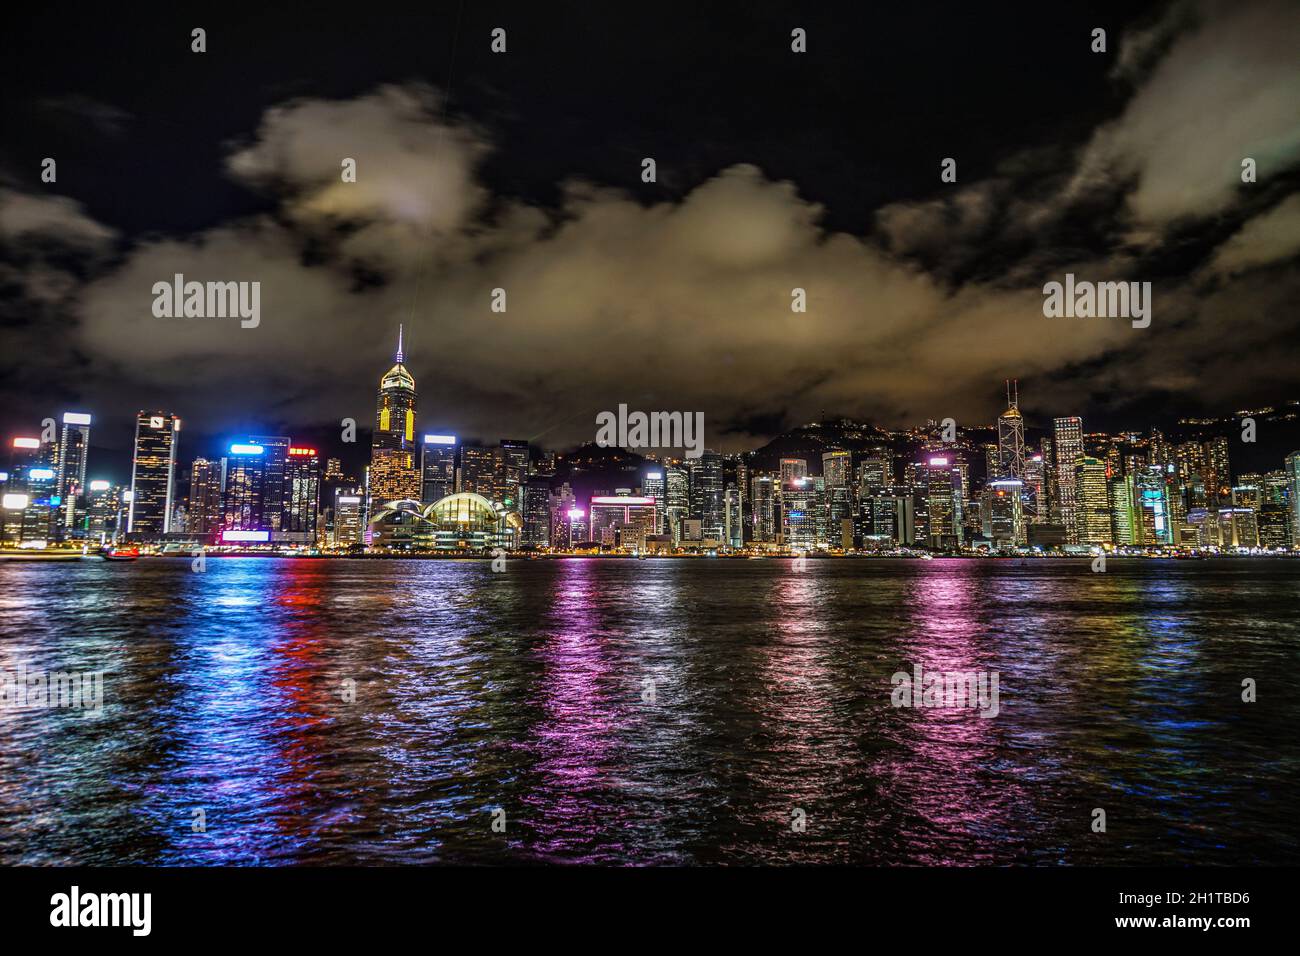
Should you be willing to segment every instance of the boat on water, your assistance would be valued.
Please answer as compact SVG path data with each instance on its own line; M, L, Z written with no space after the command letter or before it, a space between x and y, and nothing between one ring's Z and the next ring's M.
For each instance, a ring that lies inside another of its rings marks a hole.
M0 548L0 562L65 562L80 561L84 556L82 551L73 549L61 548Z
M116 548L109 548L100 552L100 556L107 561L134 561L138 559L140 550L136 547L118 547Z

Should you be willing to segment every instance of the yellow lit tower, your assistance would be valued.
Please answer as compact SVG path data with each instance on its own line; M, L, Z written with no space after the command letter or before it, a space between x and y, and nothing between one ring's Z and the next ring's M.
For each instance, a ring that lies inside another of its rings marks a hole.
M376 423L372 441L372 455L370 473L370 498L375 504L404 499L419 500L421 488L415 436L416 394L415 380L403 364L403 330L400 325L395 363L381 378L378 395Z

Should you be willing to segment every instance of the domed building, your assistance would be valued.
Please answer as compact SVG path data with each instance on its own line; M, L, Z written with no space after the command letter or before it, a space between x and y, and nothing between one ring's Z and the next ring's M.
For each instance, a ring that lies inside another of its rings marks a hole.
M388 502L377 508L370 522L373 547L400 550L458 552L488 551L494 548L516 548L523 521L518 514L478 494L462 492L447 496L428 506L423 506L417 501L407 499Z

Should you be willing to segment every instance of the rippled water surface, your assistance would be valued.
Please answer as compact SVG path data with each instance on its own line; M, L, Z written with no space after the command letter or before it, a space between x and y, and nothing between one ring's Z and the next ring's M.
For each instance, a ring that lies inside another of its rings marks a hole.
M803 572L784 560L513 561L499 574L485 561L212 559L196 574L186 558L120 564L0 565L0 670L103 671L103 712L0 708L0 862L117 864L730 863L1003 864L1300 863L1300 623L1300 561L1113 561L1098 575L1084 562L810 560ZM892 708L890 675L919 663L930 669L998 672L1001 711L989 720L970 708ZM1244 678L1258 682L1258 703L1241 702ZM1092 832L1093 808L1106 810L1106 833ZM504 810L505 833L492 831L493 809ZM806 832L793 831L794 810L806 814Z

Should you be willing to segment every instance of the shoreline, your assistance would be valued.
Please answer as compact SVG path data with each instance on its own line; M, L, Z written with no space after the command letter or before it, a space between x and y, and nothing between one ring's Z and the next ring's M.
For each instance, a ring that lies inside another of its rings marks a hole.
M683 560L770 561L912 561L953 560L991 562L1094 561L1099 555L1091 553L1071 554L995 555L955 554L773 554L769 555L735 554L673 554L651 555L572 553L507 553L503 558L510 562L584 559L608 561ZM417 552L413 553L304 554L258 551L203 552L203 559L251 558L295 560L376 560L491 561L499 559L490 554ZM1215 553L1173 554L1123 554L1105 553L1106 562L1150 561L1253 560L1300 560L1300 553L1252 554ZM182 552L157 554L142 553L137 560L175 559L194 560L199 554ZM80 555L81 560L92 561L98 559L106 563L134 563L105 561L97 552ZM76 563L76 559L67 557L60 561L50 558L43 559L49 563ZM41 557L14 559L41 562ZM11 555L0 555L0 564L4 562Z

